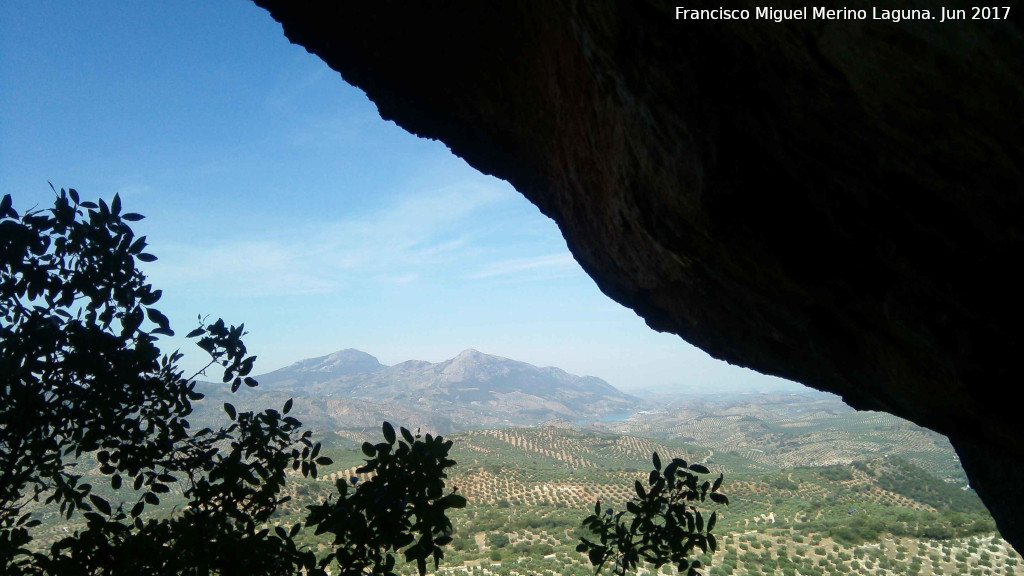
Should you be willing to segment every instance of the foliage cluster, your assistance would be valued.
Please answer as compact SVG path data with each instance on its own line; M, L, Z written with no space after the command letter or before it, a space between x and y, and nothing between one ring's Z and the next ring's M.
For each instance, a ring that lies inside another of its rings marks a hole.
M357 472L374 474L371 478L350 490L349 483L356 484L358 478L336 480L339 501L310 506L306 524L316 527L316 535L327 533L333 534L333 550L319 562L322 567L333 561L355 573L393 573L395 565L394 550L408 546L404 553L406 562L415 562L420 575L426 573L427 559L433 558L435 570L444 554L442 547L452 542L452 525L446 514L449 509L465 508L466 498L454 492L445 495L446 469L456 464L447 457L453 442L427 433L424 439L404 428L400 428L402 439L398 439L393 427L387 421L383 425L384 443L363 443L362 452L370 458Z
M728 497L718 492L724 478L720 475L713 481L702 481L699 475L711 473L705 466L674 458L664 469L656 451L652 457L654 468L649 474L647 490L638 479L634 485L636 496L626 503L625 509L617 513L612 509L606 509L603 514L599 500L595 505L594 513L583 520L582 526L594 534L598 542L582 537L577 552L586 553L598 572L611 560L613 573L621 576L636 569L641 561L649 562L656 570L670 563L682 574L694 576L702 565L701 560L688 558L697 547L704 553L713 552L717 549L717 541L712 532L717 521L717 511L712 512L705 523L703 513L692 504L710 499L715 503L728 505Z
M290 416L291 399L280 409L238 412L230 402L223 405L230 424L193 431L188 422L193 402L201 399L194 379L205 371L186 377L178 367L181 353L162 355L157 345L159 335L173 335L167 317L155 307L162 294L148 283L136 264L156 260L130 226L144 217L123 210L118 195L109 203L81 201L76 190L60 190L51 209L18 214L9 195L0 200L0 572L7 574L320 574L335 561L343 574L390 573L395 562L390 552L406 545L406 557L441 559L451 526L444 511L465 505L463 497L445 493L445 470L455 464L447 457L451 443L439 437L415 438L406 429L397 448L394 428L384 423L385 442L372 447L365 468L377 477L353 489L339 482L339 496L310 507L306 524L335 535L334 547L324 558L295 543L305 523L271 527L270 519L289 498L283 490L290 474L316 478L319 467L331 463L298 420ZM206 368L220 366L223 382L233 392L258 385L249 375L255 359L243 345L244 326L201 322L188 336L211 356ZM64 519L85 518L85 526L41 551L33 543L33 529L40 526L31 509L43 504L57 506ZM173 492L187 503L180 512L158 520L145 512ZM75 467L90 460L98 463L99 476L110 489L95 490Z

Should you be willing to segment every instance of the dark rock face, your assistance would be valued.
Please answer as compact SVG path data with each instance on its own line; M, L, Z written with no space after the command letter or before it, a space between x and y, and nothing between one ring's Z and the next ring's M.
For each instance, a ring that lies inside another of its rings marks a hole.
M1024 551L1024 505L1018 492L1024 473L1024 419L1005 393L1020 377L1013 364L1021 357L1022 286L1019 278L1024 220L1024 12L1014 7L1009 20L903 21L828 21L811 19L781 24L752 18L748 20L686 22L676 20L673 4L639 0L316 3L255 0L281 22L289 39L304 46L369 95L384 117L421 136L441 139L477 169L506 179L559 224L574 255L607 295L639 312L655 330L674 332L719 358L840 394L854 407L889 411L948 435L1007 539ZM715 8L709 2L693 1L686 8Z

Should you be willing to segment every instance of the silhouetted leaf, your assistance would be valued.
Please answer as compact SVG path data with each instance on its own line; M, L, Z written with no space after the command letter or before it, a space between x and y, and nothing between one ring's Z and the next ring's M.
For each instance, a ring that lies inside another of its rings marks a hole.
M146 311L147 318L152 322L156 324L161 327L165 327L169 325L169 321L163 313L156 309L152 308L148 308Z
M132 243L129 248L129 253L137 255L137 254L141 253L147 244L147 236L141 236Z
M459 509L464 508L467 504L466 498L460 495L453 494L446 497L447 501L448 507L453 508Z
M0 202L0 218L17 218L18 214L13 210L12 205L12 199L10 194L6 194Z
M111 508L109 503L103 498L99 496L94 494L90 494L89 497L90 502L103 514L109 516L111 513Z

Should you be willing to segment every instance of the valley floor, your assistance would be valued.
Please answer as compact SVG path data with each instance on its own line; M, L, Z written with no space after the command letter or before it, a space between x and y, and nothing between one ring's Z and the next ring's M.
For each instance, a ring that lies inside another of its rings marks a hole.
M880 456L856 463L780 468L742 465L742 455L717 452L713 472L723 472L731 506L720 510L719 551L705 560L707 576L742 575L821 576L827 574L879 576L928 576L951 573L978 576L1024 575L1024 560L996 533L993 522L975 494L954 481L940 479L904 458ZM453 457L460 463L451 481L472 504L454 516L455 540L438 574L494 576L558 575L587 576L594 573L585 556L574 550L581 534L579 524L599 499L603 506L621 508L632 493L633 480L646 477L652 451L666 459L678 456L692 462L706 460L713 451L687 443L585 431L568 427L542 427L525 429L476 430L453 434ZM358 464L350 459L351 467L337 471L337 475L351 475ZM675 573L668 565L657 572Z

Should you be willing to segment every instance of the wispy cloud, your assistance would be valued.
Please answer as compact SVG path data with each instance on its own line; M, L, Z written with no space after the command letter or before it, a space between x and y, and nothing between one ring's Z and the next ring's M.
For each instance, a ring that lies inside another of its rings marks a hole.
M276 79L273 86L265 96L264 105L269 109L277 113L291 112L300 108L304 97L318 85L336 78L336 74L328 68L323 66L310 66L301 58L295 61L295 70L290 70L282 73L281 77Z
M570 275L577 271L578 265L569 252L565 252L534 257L509 259L485 264L476 271L465 277L471 279L482 279L506 276L521 275L526 272L543 272L546 276L557 275Z
M406 275L406 270L436 266L474 255L480 250L473 241L482 231L477 212L498 204L507 198L492 188L484 187L452 188L409 196L381 211L358 219L328 223L318 226L308 242L319 255L318 260L325 269L362 271Z
M373 277L376 281L387 284L394 284L398 285L411 283L419 278L419 274L407 274L398 276L380 275Z
M477 239L487 232L482 227L481 211L497 207L510 196L485 185L454 187L408 196L377 211L354 218L333 220L321 217L318 222L291 229L278 229L255 236L221 240L202 245L184 244L165 246L160 251L160 259L151 270L159 285L184 284L214 291L222 295L233 294L251 296L316 294L333 292L355 279L366 279L389 284L410 284L439 269L473 263L483 256L484 250Z
M115 191L119 194L122 200L136 199L153 193L154 191L152 186L145 184L124 184L117 187Z
M161 251L160 260L150 268L158 286L184 286L198 291L209 290L221 295L240 295L265 296L290 294L295 295L326 293L337 289L339 282L310 266L303 248L292 243L266 240L243 240L225 242L209 246L175 245Z
M285 126L282 140L292 147L308 149L315 148L336 150L341 145L359 145L368 130L372 130L381 121L375 106L360 92L340 89L344 82L336 72L317 62L302 58L295 62L295 69L282 72L265 95L263 108L270 118L282 121ZM330 105L311 106L311 102L323 101L325 94L331 94Z

